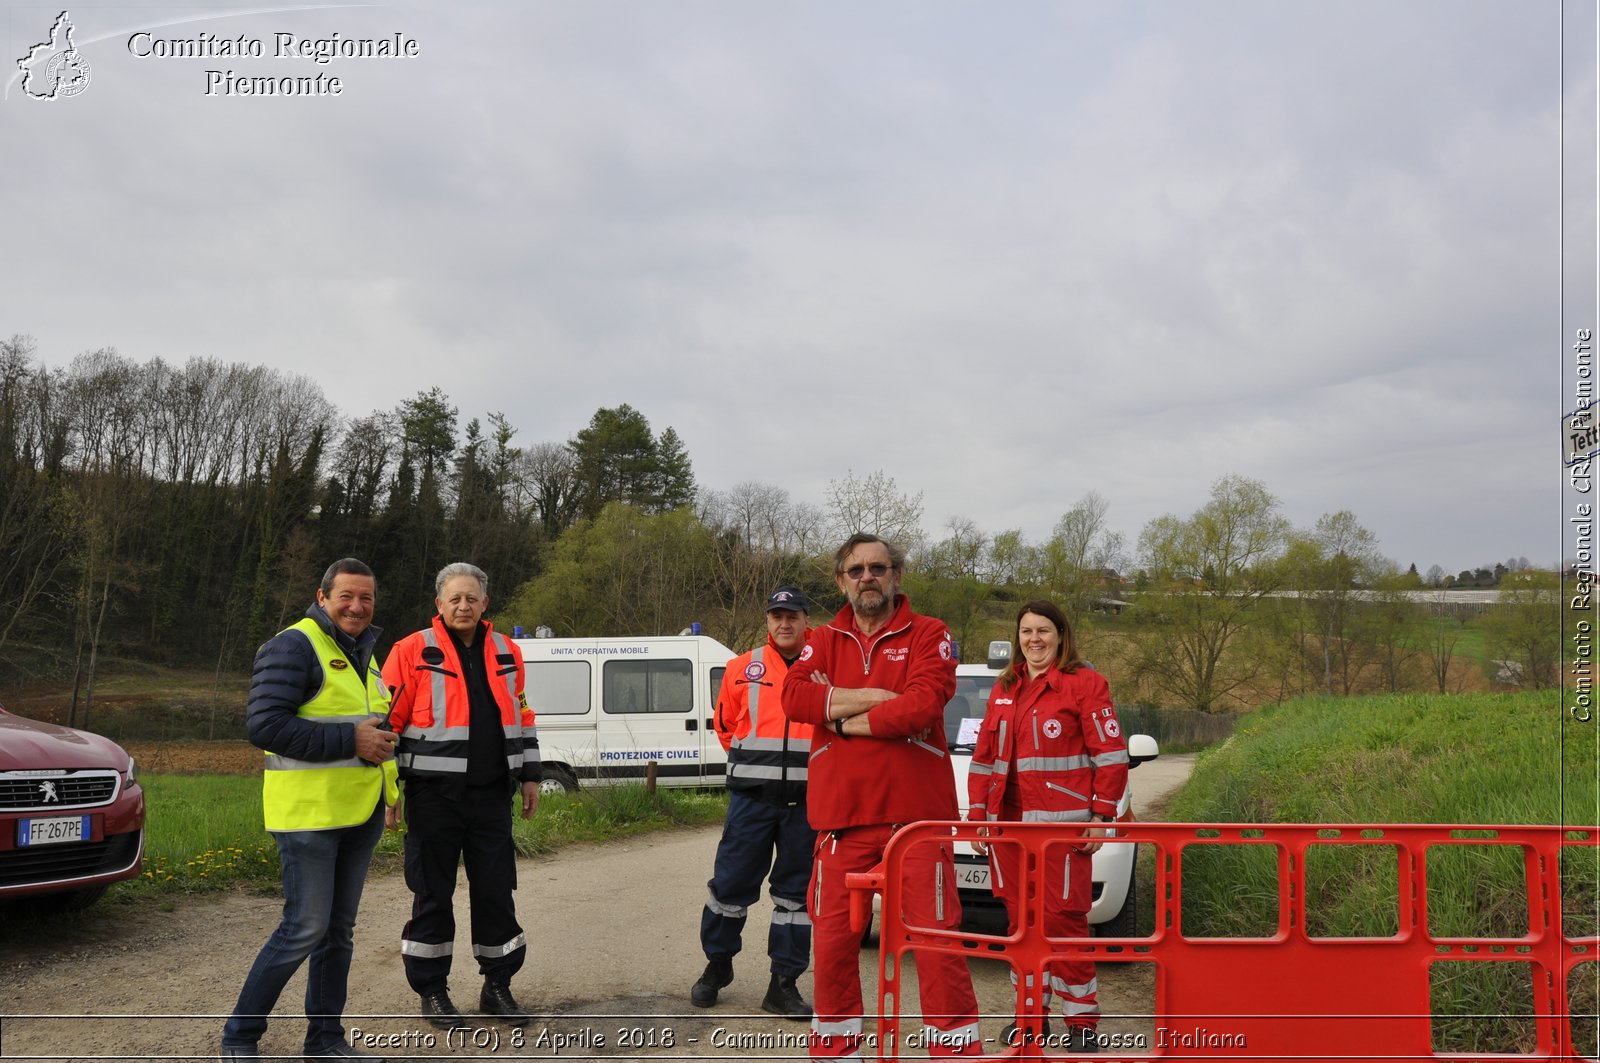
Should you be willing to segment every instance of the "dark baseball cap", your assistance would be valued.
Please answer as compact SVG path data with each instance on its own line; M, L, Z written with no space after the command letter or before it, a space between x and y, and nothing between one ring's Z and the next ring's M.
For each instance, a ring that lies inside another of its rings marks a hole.
M792 586L784 586L777 589L768 599L766 605L766 611L770 612L776 610L793 611L809 615L808 605L804 593L797 588Z

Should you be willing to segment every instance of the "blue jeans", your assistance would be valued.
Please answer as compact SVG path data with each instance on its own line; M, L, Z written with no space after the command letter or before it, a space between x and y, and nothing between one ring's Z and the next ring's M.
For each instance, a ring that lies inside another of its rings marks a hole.
M367 822L347 828L293 832L272 832L281 858L284 904L281 922L259 953L245 981L233 1013L222 1030L223 1047L255 1047L265 1031L268 1017L285 986L309 955L305 1009L308 1020L305 1053L317 1054L346 1038L342 1020L353 953L353 928L371 857L383 830L384 806L381 799Z

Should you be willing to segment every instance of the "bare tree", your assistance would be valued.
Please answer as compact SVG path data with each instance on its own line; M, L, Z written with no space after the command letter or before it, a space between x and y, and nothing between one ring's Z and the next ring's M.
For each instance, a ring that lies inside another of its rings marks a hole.
M98 655L114 589L136 589L140 575L136 562L123 552L125 531L141 519L141 504L148 494L138 488L145 476L146 454L153 449L143 410L154 398L136 365L109 348L78 356L69 368L67 394L76 441L74 450L76 505L74 517L83 537L76 602L77 630L77 661L69 723L77 724L80 695L83 703L83 726L91 720Z
M363 523L370 521L379 511L381 491L398 445L377 414L350 421L331 456L332 472L342 489L346 513L357 521Z
M1442 588L1429 607L1432 615L1430 630L1424 646L1434 681L1440 694L1451 693L1451 666L1456 646L1464 634L1464 625L1447 601Z
M741 648L758 642L764 625L764 604L767 596L780 584L797 581L804 559L792 546L792 506L786 489L757 481L745 481L724 492L704 492L701 520L715 539L716 581L723 595L715 634L728 645Z
M841 541L857 532L868 532L893 542L912 553L921 544L923 536L920 524L923 513L923 493L902 494L893 478L880 469L861 479L849 470L843 479L830 481L827 493L828 509L834 538Z
M547 540L554 540L575 520L579 511L579 495L580 485L577 474L577 460L570 448L562 444L545 442L526 449L517 462L517 490L529 499Z
M812 556L827 549L825 528L826 522L822 510L814 504L803 502L793 502L790 506L785 534L785 542L788 549L802 556Z
M1393 567L1379 552L1376 536L1358 522L1349 510L1320 516L1308 540L1313 549L1304 555L1305 565L1292 578L1317 619L1324 693L1335 694L1336 679L1339 693L1350 694L1367 661L1370 645L1352 636L1351 629L1359 603L1357 588L1368 588Z
M927 548L911 566L906 578L906 587L921 612L938 617L949 627L957 642L965 651L974 642L981 627L984 607L993 597L994 587L981 576L988 553L988 538L972 519L956 515L947 522L948 536Z
M1424 654L1424 637L1417 624L1419 606L1411 599L1404 578L1392 576L1379 581L1370 601L1360 615L1360 636L1372 646L1374 659L1385 688L1392 693L1407 689L1415 661Z
M989 545L989 538L971 518L958 515L950 518L946 525L949 535L929 550L926 568L939 578L979 580Z
M1108 574L1126 564L1123 535L1108 528L1106 517L1110 503L1096 492L1089 492L1058 520L1051 537L1039 550L1039 581L1058 598L1070 617L1081 618L1092 610L1097 600L1106 595Z
M757 481L744 481L723 492L708 490L703 492L702 519L710 526L736 535L739 541L750 547L777 550L787 545L790 504L788 492L781 487Z
M74 529L53 471L65 447L66 430L52 408L51 374L32 365L33 338L19 335L0 343L0 647L4 646L12 631L23 622L69 558Z

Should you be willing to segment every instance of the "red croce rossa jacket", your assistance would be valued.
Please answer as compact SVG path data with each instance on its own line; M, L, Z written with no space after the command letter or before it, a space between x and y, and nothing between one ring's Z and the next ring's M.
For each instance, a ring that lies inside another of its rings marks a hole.
M812 630L806 649L789 670L784 687L784 705L792 719L816 725L809 764L808 817L814 830L829 831L858 826L959 818L950 758L943 730L943 711L955 688L955 655L950 633L941 621L913 613L908 599L901 594L889 621L869 639L858 631L848 603L828 625ZM831 685L841 688L885 688L899 693L865 713L873 735L842 737L827 726L828 686L812 681L816 672L824 673Z
M1126 787L1129 762L1125 743L1105 679L1092 669L1082 666L1067 674L1053 667L1038 677L1005 688L996 683L980 730L968 774L969 820L978 821L1017 818L1027 822L1086 822L1093 816L1117 817L1117 807Z

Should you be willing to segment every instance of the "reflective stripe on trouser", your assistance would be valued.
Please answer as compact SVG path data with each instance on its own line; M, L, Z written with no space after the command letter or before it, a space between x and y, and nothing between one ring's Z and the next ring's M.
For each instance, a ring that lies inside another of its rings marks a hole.
M708 959L730 959L741 950L741 938L749 907L760 897L761 883L770 870L769 889L774 908L767 938L771 972L795 978L804 972L810 960L812 927L804 906L815 834L807 823L805 806L781 807L758 800L739 791L730 791L728 811L701 920L701 945Z
M879 862L893 828L883 825L818 834L812 883L806 898L814 926L814 1017L808 1051L814 1060L859 1058L864 1006L859 968L860 934L850 929L846 873L869 870ZM929 1056L981 1055L983 1047L977 1024L977 1003L965 959L947 954L913 950ZM907 881L902 895L905 921L910 926L958 928L961 914L949 844L927 843L915 850L905 862Z
M1064 843L1047 847L1044 854L1044 931L1050 937L1088 937L1087 914L1092 902L1092 856L1075 850L1074 846ZM1042 986L1044 1009L1048 1012L1053 998L1060 1001L1061 1011L1069 1026L1097 1027L1099 1016L1095 964L1088 959L1049 962ZM1016 930L1021 892L1020 869L1021 851L1019 847L1001 842L992 845L993 889L1004 903L1008 917L1008 931ZM1070 882L1067 866L1070 862Z
M402 957L409 985L420 994L446 987L450 972L456 928L453 899L459 864L465 863L470 911L472 950L485 979L507 984L526 958L525 938L516 917L513 895L516 882L515 852L511 834L511 801L505 786L468 787L459 782L412 779L406 783L405 880L414 895L412 915L402 931Z

